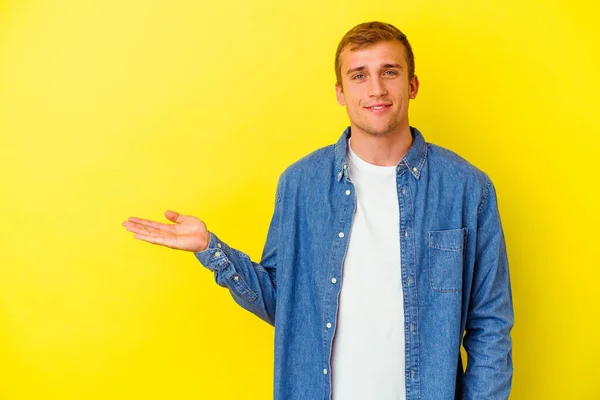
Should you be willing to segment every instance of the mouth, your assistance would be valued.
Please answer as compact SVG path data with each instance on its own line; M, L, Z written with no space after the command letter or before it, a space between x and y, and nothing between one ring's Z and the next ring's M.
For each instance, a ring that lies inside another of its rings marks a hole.
M374 104L374 105L366 107L364 108L374 113L379 114L384 112L390 108L391 106L391 104Z

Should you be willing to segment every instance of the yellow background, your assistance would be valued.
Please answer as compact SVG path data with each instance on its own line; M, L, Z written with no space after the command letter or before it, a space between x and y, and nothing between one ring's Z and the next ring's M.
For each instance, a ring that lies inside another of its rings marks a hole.
M273 328L239 307L192 255L136 241L120 224L131 215L163 221L166 208L197 216L229 244L259 259L271 214L277 177L286 166L312 150L336 141L348 122L344 109L335 102L333 60L336 44L351 26L369 20L387 20L406 32L414 48L421 91L411 106L411 124L419 128L427 140L454 150L488 173L496 185L508 248L515 305L513 399L600 399L600 284L598 194L600 152L598 106L600 60L599 7L596 1L343 1L307 0L300 2L262 0L219 2L187 1L0 1L0 172L1 176L0 285L0 399L267 399L272 397Z

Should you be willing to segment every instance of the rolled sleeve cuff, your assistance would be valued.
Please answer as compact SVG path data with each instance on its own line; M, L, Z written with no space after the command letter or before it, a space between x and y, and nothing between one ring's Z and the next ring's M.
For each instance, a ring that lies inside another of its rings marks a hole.
M226 246L216 235L211 232L209 232L210 237L208 246L205 250L198 252L194 252L195 256L202 265L212 271L221 269L228 265L229 261L226 252Z

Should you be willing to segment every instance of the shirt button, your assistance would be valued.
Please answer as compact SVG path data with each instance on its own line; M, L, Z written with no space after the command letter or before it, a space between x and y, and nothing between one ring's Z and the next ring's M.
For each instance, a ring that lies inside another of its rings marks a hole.
M324 375L327 375L328 372L327 369L324 369L323 372Z
M413 369L411 372L411 379L414 379L415 375L415 371Z
M218 257L222 254L218 251L214 253L215 258L216 257Z
M418 171L416 167L414 167L413 166L412 171L416 173Z
M406 281L407 286L410 286L411 282L411 278L409 276Z
M327 323L326 326L327 328L331 328L332 326L332 324L331 323Z
M239 281L239 276L236 275L232 278L236 281Z
M410 333L412 334L413 332L413 328L414 330L412 322L409 326Z
M343 238L345 236L343 232L341 232L337 235L341 238Z
M406 195L406 189L404 186L402 189L402 194L405 195Z
M405 238L408 238L408 232L409 231L405 230L405 236L404 234Z
M220 248L222 247L221 243L217 243L217 247Z
M337 283L337 279L336 278L332 278L331 282L334 284Z
M343 169L347 169L348 165L347 167L347 164L344 164L343 167Z
M348 196L352 193L351 192L350 190L346 190L345 194L346 192L346 196L347 194Z

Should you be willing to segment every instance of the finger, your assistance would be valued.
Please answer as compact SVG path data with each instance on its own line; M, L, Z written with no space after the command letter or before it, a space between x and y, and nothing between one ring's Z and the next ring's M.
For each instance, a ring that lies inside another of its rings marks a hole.
M164 236L149 235L141 233L134 234L134 238L145 241L150 243L159 245L166 246L166 241Z
M176 212L171 210L167 210L165 213L165 217L171 221L177 223L181 223L183 219L184 216Z
M159 229L148 226L145 226L140 224L129 222L124 222L123 225L129 231L135 233L153 234L158 235L164 235L168 233L170 233L163 229Z
M174 232L174 228L173 225L161 223L154 221L149 220L135 217L130 217L127 221L131 222L144 226L154 228L154 229L165 230L169 232Z

